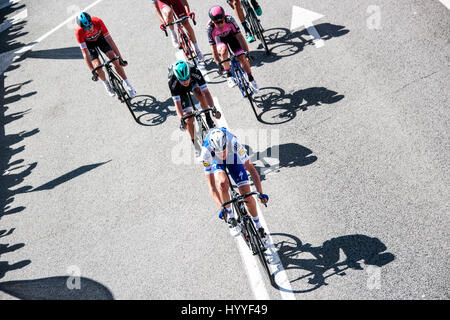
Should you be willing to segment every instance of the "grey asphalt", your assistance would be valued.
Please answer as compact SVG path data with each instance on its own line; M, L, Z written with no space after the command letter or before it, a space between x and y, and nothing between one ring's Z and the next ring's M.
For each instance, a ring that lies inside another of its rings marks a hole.
M210 91L219 101L231 130L248 146L263 177L263 189L270 197L269 208L261 208L296 299L448 299L449 204L449 67L450 11L438 1L378 1L375 9L372 1L311 1L260 1L264 12L261 20L273 54L267 58L257 43L251 45L254 75L262 91L255 97L258 118L236 88L231 89L215 74L214 63L209 61ZM255 299L237 246L217 217L217 210L209 195L201 165L195 162L188 135L180 132L167 85L167 66L176 60L173 47L161 31L150 1L103 1L88 11L104 20L129 65L125 70L139 94L147 97L150 104L135 110L142 123L137 125L124 105L106 95L101 84L91 82L71 28L64 25L11 65L0 77L2 101L0 133L1 140L0 237L0 299L44 297L139 299ZM73 14L74 1L58 0L39 2L24 0L0 11L5 20L27 8L27 20L0 33L1 53L9 53L41 37ZM325 45L316 47L304 27L290 32L293 5L322 14L323 18L313 22ZM196 31L201 49L210 56L205 31L208 9L215 1L190 1L197 18ZM82 288L68 293L64 285L73 270L80 271ZM270 299L281 299L280 288L264 280ZM378 7L381 21L375 30L371 22ZM74 3L80 10L94 2L85 0Z

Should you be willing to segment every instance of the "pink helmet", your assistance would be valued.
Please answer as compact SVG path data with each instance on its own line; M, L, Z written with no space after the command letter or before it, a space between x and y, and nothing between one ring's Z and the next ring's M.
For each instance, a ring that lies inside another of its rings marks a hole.
M209 16L212 21L216 21L221 20L225 18L225 13L224 9L220 6L213 6L209 11Z

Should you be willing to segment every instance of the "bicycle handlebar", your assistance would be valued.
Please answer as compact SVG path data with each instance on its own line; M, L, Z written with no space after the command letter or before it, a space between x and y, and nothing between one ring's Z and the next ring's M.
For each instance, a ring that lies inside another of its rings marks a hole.
M166 24L165 25L166 27L174 25L178 25L179 24L183 21L190 18L189 16L185 16L173 22ZM168 34L166 29L165 29L163 30L167 38ZM193 18L192 20L194 25L196 25L196 22Z
M262 196L262 193L255 191L249 193L242 195L241 195L226 202L222 204L222 210L228 205L235 202L241 201L244 199L253 195L258 195L258 197ZM267 208L267 204L265 203L264 204Z
M118 56L113 58L112 59L105 62L98 66L92 70L93 78L99 76L96 73L96 71L104 67L105 66L106 66L117 60L120 60L120 56L119 58Z
M192 113L188 115L182 117L182 121L186 120L193 117L197 116L203 113L205 113L209 111L214 111L214 109L210 107L208 107L208 108L200 110L196 110Z
M234 57L238 57L244 54L246 55L249 53L245 52L243 52L237 55L233 55L232 53L231 57L228 58L224 60L219 62L219 65L223 65L221 64L231 61Z

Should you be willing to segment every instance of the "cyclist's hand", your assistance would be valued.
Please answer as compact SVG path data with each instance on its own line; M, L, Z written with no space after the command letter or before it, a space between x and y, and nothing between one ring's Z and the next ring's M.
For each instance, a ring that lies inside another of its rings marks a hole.
M221 114L214 106L212 112L213 116L217 119L220 119L221 118Z
M189 12L188 15L192 20L195 20L195 13L193 12Z
M119 58L119 62L121 66L127 66L128 64L128 62L124 60L120 57Z
M269 196L265 194L261 193L258 198L259 198L259 200L262 204L267 205L267 203L269 200Z
M223 75L225 70L224 69L223 65L216 62L219 66L219 70L218 71L219 75Z
M184 120L182 118L180 121L180 130L182 131L186 130L186 124Z
M160 28L162 31L166 31L166 24L164 23L163 22L160 26Z
M93 72L92 80L94 81L98 81L98 74L95 72Z

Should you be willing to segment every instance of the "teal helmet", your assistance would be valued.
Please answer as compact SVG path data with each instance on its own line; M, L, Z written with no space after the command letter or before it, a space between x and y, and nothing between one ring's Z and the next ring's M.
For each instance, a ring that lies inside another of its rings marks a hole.
M181 60L179 60L173 64L173 71L178 80L183 81L185 81L189 79L190 75L190 69L188 65L185 61Z

